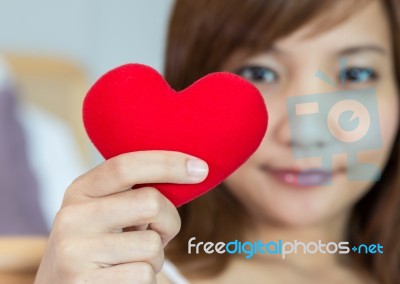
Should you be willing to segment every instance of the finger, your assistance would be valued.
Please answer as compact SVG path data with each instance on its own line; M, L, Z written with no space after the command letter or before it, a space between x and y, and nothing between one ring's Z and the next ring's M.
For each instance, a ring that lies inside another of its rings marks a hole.
M137 225L124 228L123 231L144 231L148 229L149 228L149 224L146 224L142 225Z
M179 214L175 206L155 188L145 187L116 194L101 198L96 198L84 203L67 206L61 209L57 215L54 230L61 229L68 232L74 232L78 230L84 230L88 232L101 233L120 232L124 228L130 227L134 230L148 225L152 229L158 232L162 239L164 246L179 232L181 223Z
M160 235L151 229L146 231L137 231L114 234L104 234L93 239L88 239L88 250L84 253L89 256L91 262L100 264L103 266L110 266L125 263L139 262L142 261L149 263L152 267L155 273L160 273L164 259L164 252Z
M111 283L126 284L156 284L156 277L155 273L150 264L143 262L137 262L135 263L129 263L112 266L105 268L88 271L86 275L82 276L82 281L78 283L86 283L107 284Z
M75 180L66 193L69 197L78 195L90 197L100 197L109 195L124 191L129 189L136 184L157 183L177 183L181 184L186 183L190 184L194 183L198 183L204 180L208 173L208 165L203 161L189 155L178 152L164 151L138 151L117 156L103 163Z

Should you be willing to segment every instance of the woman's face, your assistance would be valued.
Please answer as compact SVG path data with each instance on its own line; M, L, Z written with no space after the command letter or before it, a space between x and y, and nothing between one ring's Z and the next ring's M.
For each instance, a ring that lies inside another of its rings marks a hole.
M270 50L245 59L235 56L228 60L224 69L236 72L254 83L263 95L269 109L269 125L267 133L258 149L247 162L229 177L225 183L255 217L275 222L282 225L301 226L314 225L331 219L344 213L371 188L374 182L370 172L370 163L383 170L390 153L398 128L399 100L394 73L390 29L385 13L379 1L373 1L345 21L324 32L307 37L309 31L316 27L311 24L276 42ZM294 110L289 110L286 105L288 97L297 96L298 100L306 94L321 94L316 97L317 104L303 104ZM343 94L343 90L352 91L371 88L375 91L375 96L362 91L355 96L351 93ZM371 138L361 143L362 131L375 127ZM379 141L380 136L382 145L375 145L376 150L362 151L372 141ZM319 69L328 77L320 79L315 75ZM324 102L335 106L334 111L323 107ZM291 130L289 121L296 121ZM353 111L358 118L352 117ZM302 158L295 158L294 153Z

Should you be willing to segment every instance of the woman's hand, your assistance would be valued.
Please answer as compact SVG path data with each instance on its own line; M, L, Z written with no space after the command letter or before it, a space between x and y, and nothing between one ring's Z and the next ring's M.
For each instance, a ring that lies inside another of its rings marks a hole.
M125 154L112 158L75 180L66 192L62 206L55 219L45 252L35 280L35 284L56 283L156 283L156 274L161 270L164 256L163 247L180 231L180 218L173 204L154 188L148 187L130 190L133 185L151 183L170 183L191 184L203 181L209 172L206 163L191 156L176 152L158 151L144 151Z

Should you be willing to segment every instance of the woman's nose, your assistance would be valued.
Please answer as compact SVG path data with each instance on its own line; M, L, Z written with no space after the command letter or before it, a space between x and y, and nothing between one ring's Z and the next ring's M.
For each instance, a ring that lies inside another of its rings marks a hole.
M279 116L281 120L279 124L278 136L282 142L291 147L295 156L299 158L323 156L325 152L332 152L336 144L333 137L328 130L328 114L329 110L322 107L319 101L329 99L323 94L316 96L316 100L309 100L310 96L304 95L290 95L295 93L307 94L306 89L310 92L310 90L317 90L323 92L328 90L318 82L312 82L308 82L308 86L298 86L287 96L283 96L281 110L286 109Z
M325 149L332 146L333 139L331 135L328 135L327 126L327 115L318 110L317 103L304 103L302 106L301 104L294 108L287 108L287 122L289 125L290 144L294 153L302 157L322 156L321 155Z

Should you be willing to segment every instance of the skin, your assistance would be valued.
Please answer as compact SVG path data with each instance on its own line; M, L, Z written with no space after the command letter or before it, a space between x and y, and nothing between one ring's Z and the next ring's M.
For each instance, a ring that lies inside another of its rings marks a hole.
M346 241L346 227L352 206L369 191L374 181L357 182L349 180L347 172L357 170L357 165L347 163L346 155L338 155L334 157L333 166L334 175L332 184L327 186L301 187L279 180L269 171L264 170L264 166L274 169L299 169L304 170L321 166L321 159L293 159L292 148L302 146L307 150L319 147L328 151L334 140L318 142L324 139L319 136L302 141L303 137L294 136L296 140L291 143L287 112L281 111L286 109L286 97L291 96L325 93L341 90L351 90L363 88L374 88L377 95L381 134L383 145L379 150L362 152L359 157L362 162L376 164L381 170L385 166L398 130L399 102L394 75L390 31L386 17L378 0L373 2L344 22L325 32L311 36L307 36L315 28L312 24L275 43L271 50L243 59L239 53L235 55L226 63L225 70L246 70L254 66L270 67L278 74L278 80L268 72L265 80L258 80L244 73L259 88L267 103L270 116L268 131L261 145L251 158L225 181L229 189L245 206L250 214L251 227L246 231L246 239L240 241L271 240L314 242L320 240L326 243L332 241ZM234 257L229 268L217 279L198 280L194 279L191 283L369 283L363 272L354 269L344 256L339 259L337 255L322 254L308 255L298 254L289 256L283 262L280 255L266 255L255 255L250 262L242 257ZM349 67L365 67L373 69L378 75L378 79L348 82L344 86L340 86L340 67L339 60L344 57ZM322 70L339 85L335 88L314 76L318 69ZM307 126L303 124L301 131L308 132Z
M207 176L208 168L206 163L186 154L162 151L147 151L121 155L111 159L76 179L67 190L61 209L55 219L43 258L34 283L156 283L156 275L161 269L164 257L163 248L180 230L180 219L177 211L173 204L154 188L148 187L131 190L132 185L157 182L184 183L190 184L200 182Z
M320 69L335 79L338 71L338 53L353 46L375 45L384 50L383 54L365 50L346 55L349 64L367 66L379 73L379 80L361 83L360 87L373 86L377 91L383 145L380 150L362 155L362 161L371 161L383 167L387 160L398 126L398 100L392 65L393 56L390 49L390 38L385 16L378 3L374 2L346 21L323 33L310 37L304 37L313 26L306 26L288 37L276 42L274 50L246 58L235 56L227 60L225 69L232 71L255 64L272 68L279 74L280 81L270 85L263 82L254 82L267 101L270 113L269 129L259 149L246 163L226 180L227 186L247 207L251 215L251 225L244 240L267 240L342 241L351 206L368 191L373 182L350 182L343 173L338 171L331 186L300 188L279 181L271 174L262 170L262 166L306 169L321 164L317 159L294 160L291 153L290 137L287 116L284 112L286 96L293 95L336 91L314 77L315 70ZM197 162L198 168L188 167L188 162L194 158L181 153L158 151L147 151L121 155L105 162L77 179L67 190L62 207L55 220L36 279L35 284L50 283L155 283L169 283L161 272L156 279L163 262L163 248L178 233L180 226L180 218L174 206L154 188L129 189L136 184L161 182L194 183L204 180L209 170L204 162ZM233 255L229 268L218 277L211 279L189 279L194 283L368 283L363 273L352 268L351 264L344 265L333 255L300 255L291 255L284 262L280 258L257 254L251 261ZM347 167L346 159L335 156L334 170Z

